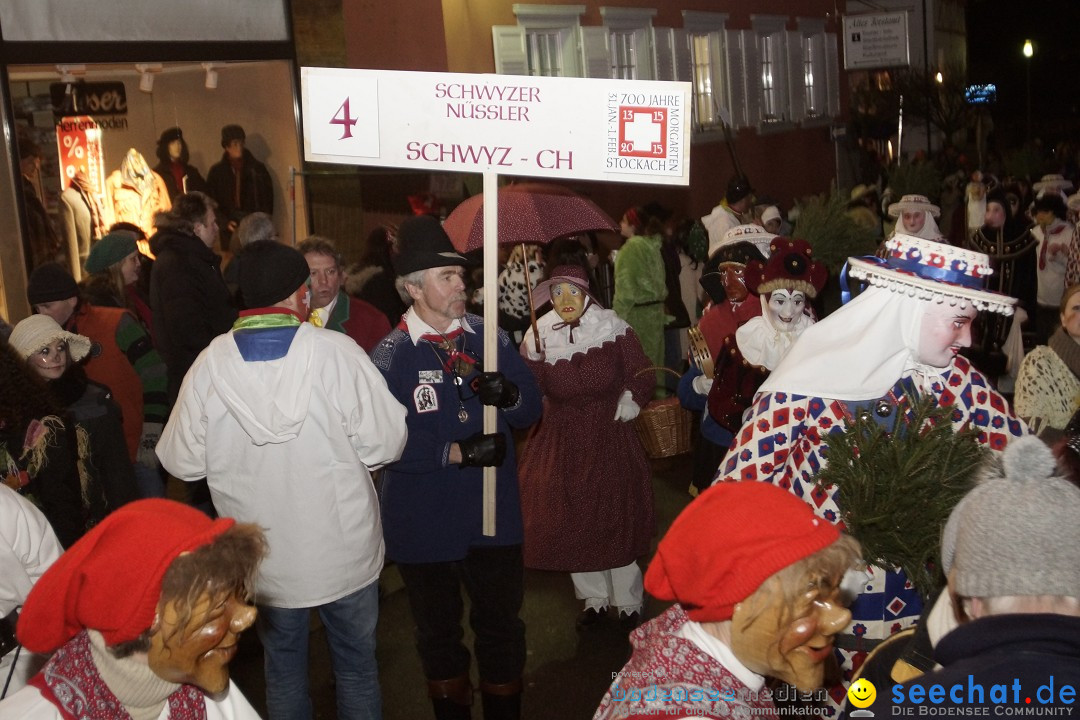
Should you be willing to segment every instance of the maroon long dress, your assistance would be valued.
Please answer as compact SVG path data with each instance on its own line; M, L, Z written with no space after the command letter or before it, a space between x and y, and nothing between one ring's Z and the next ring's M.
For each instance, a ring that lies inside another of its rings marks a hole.
M632 329L628 328L616 339L551 364L526 359L544 395L544 411L541 421L533 428L519 462L519 482L525 532L524 549L525 566L536 569L572 572L591 572L623 567L646 553L655 529L650 463L631 422L615 422L616 406L624 390L631 390L634 401L643 407L653 397L655 377L650 371L634 377L636 372L651 365Z

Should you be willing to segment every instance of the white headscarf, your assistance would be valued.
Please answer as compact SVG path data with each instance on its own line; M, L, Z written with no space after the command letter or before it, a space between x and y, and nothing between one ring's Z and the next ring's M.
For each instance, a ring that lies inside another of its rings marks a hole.
M932 213L926 211L922 211L925 217L924 224L917 233L911 233L904 227L902 216L897 218L895 227L891 236L896 234L900 234L918 237L924 239L936 241L942 241L944 237Z
M561 316L554 310L549 311L537 320L537 327L545 349L545 361L551 365L559 360L572 358L576 353L582 353L617 339L629 329L629 325L613 311L602 307L589 299L585 299L588 304L580 318L577 326L572 328L565 325ZM532 351L534 347L532 327L528 329L521 347ZM573 332L573 342L570 341L571 328ZM562 325L558 329L553 326Z
M922 319L931 302L886 288L871 286L846 305L806 330L760 388L761 392L784 392L808 396L855 401L869 400L884 396L901 378L912 377L920 388L927 389L931 381L950 369L927 366L917 361ZM954 298L946 298L944 302L960 302Z

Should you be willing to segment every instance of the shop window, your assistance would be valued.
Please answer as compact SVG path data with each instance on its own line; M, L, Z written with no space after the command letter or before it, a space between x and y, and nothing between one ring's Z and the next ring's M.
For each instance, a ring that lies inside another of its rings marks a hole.
M306 227L307 218L300 193L289 193L290 173L302 160L295 121L273 110L293 103L293 65L285 59L247 62L99 63L48 65L9 65L7 93L17 137L37 147L41 161L30 180L77 280L90 247L115 222L130 222L152 236L155 213L168 210L179 193L195 190L216 194L210 179L216 165L226 177L232 173L221 143L226 125L243 127L245 151L264 166L269 181L261 195L243 197L245 206L234 208L234 221L255 208L270 213L279 238L293 238L293 228ZM223 221L220 250L229 249ZM31 264L39 264L33 256L35 238L30 236ZM241 93L245 103L232 102Z
M656 79L655 63L656 59L653 44L652 19L657 12L653 9L601 7L600 11L607 34L610 55L611 77L619 79L649 80Z
M610 69L606 41L601 52L597 51L595 42L583 42L580 18L585 11L585 5L548 5L514 4L513 9L519 24L512 26L492 26L496 72L502 74L519 74L535 76L564 77L592 76L598 63L593 57L599 55L606 71Z

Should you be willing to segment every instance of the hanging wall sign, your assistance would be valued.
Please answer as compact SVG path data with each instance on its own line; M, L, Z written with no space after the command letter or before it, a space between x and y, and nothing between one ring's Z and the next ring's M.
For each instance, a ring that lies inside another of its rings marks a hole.
M305 157L309 161L467 172L495 172L501 175L572 178L581 180L688 185L689 179L688 127L690 123L690 83L672 82L386 71L331 68L301 68Z
M843 18L844 34L844 65L846 70L853 70L873 68L905 67L910 65L908 27L908 12L893 12L888 13L848 15Z
M56 126L57 146L60 164L60 188L67 188L77 173L81 171L87 178L95 195L103 202L105 195L105 178L103 152L101 144L101 129L95 120L88 116L61 117Z
M80 82L62 82L50 84L50 97L54 112L58 116L67 116L79 114L86 114L94 116L113 115L127 115L126 87L123 82Z

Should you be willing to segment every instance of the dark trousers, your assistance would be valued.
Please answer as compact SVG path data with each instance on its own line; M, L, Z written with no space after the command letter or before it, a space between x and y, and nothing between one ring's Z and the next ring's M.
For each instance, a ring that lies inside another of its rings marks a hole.
M524 622L518 617L523 601L523 566L521 545L471 548L464 560L448 562L413 564L399 563L398 567L404 580L416 628L417 645L426 677L430 680L444 680L468 674L471 655L462 642L464 631L461 623L464 607L461 589L465 589L471 604L469 621L476 638L474 647L481 681L494 684L509 683L521 677L526 659Z
M1058 306L1046 306L1038 305L1036 312L1035 322L1036 336L1036 344L1039 345L1047 344L1049 339L1060 323L1060 311Z
M699 433L693 449L692 485L701 493L710 487L715 479L719 468L728 450L728 446L722 446L712 442Z

